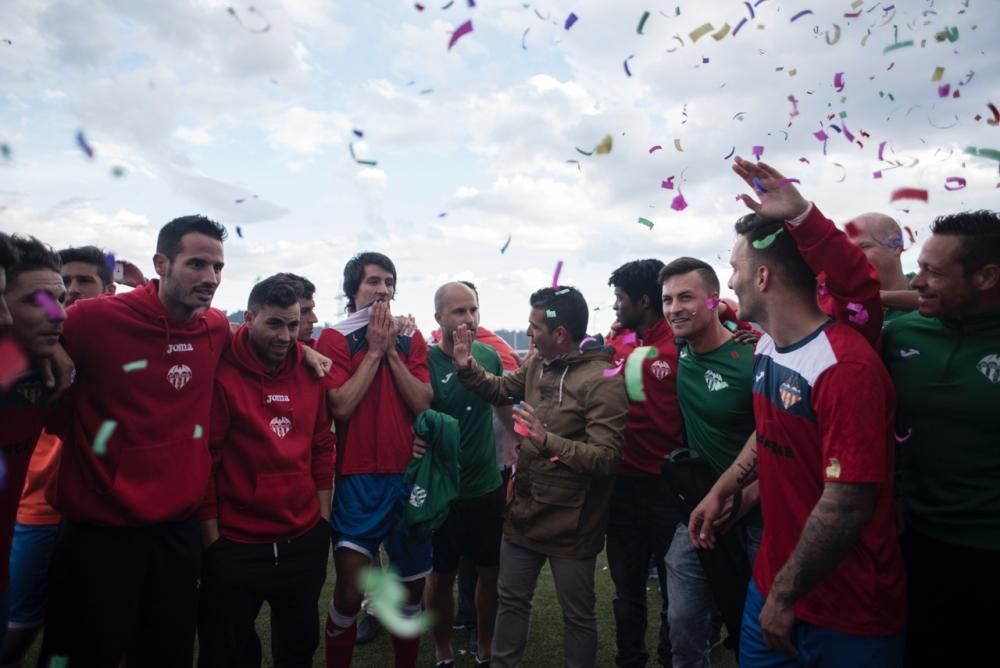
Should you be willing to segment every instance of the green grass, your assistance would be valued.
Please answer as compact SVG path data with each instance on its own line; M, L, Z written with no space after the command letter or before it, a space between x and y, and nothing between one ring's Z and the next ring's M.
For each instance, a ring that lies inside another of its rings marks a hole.
M527 648L521 664L524 668L557 667L562 665L562 619L550 571L546 564L540 575L534 598L530 633ZM598 648L597 667L614 666L614 623L612 609L613 587L603 554L598 557L596 579L598 626ZM356 648L352 665L358 668L384 668L392 665L392 647L387 635L384 631L374 641ZM659 626L660 599L655 579L648 584L649 622L647 633L647 645L651 653L650 668L657 666L655 651ZM271 666L269 615L266 605L257 619L257 629L263 646L264 666ZM331 560L328 566L328 577L318 604L317 616L320 623L324 622L335 579ZM720 668L735 668L736 664L732 653L723 648L717 648L713 654L713 666ZM433 666L433 643L428 635L422 639L419 667ZM465 631L454 631L453 642L456 652L468 646ZM323 638L321 633L320 646L314 658L313 666L324 667ZM469 655L458 655L456 666L474 666L473 659ZM37 642L26 665L34 665L37 648Z

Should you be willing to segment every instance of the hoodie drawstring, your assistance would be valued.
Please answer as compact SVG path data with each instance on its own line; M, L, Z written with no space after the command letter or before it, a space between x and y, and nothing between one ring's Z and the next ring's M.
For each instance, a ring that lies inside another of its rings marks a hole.
M564 381L567 373L570 367L566 365L560 379L559 390L559 397L558 402L560 406L562 405L563 395Z

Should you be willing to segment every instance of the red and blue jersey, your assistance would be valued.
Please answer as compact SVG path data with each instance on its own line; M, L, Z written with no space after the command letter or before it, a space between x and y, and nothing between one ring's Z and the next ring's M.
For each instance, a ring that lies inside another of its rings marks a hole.
M758 341L754 363L753 399L756 423L761 505L764 519L764 536L754 567L755 583L766 597L776 576L795 549L810 513L818 502L826 483L871 484L876 488L875 509L857 541L835 569L795 604L796 618L840 632L866 636L889 636L904 628L906 612L905 579L893 512L894 420L895 392L888 374L871 345L850 326L830 321L800 342L782 349L766 334Z
M411 458L413 439L412 424L414 416L400 395L387 361L383 359L368 390L347 422L336 420L337 446L336 471L338 475L369 473L383 473L400 474L404 472ZM368 350L367 335L367 317L363 309L334 328L323 330L316 344L316 350L333 361L328 380L329 385L336 388L346 383L357 370ZM396 349L411 374L420 381L429 384L430 380L427 358L427 346L420 332L415 330L411 335L400 335L396 342Z

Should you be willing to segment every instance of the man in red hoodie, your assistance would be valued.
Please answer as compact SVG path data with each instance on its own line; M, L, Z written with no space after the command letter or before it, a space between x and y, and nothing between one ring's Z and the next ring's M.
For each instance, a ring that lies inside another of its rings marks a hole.
M215 469L200 513L205 549L199 622L199 666L206 668L260 666L261 650L253 625L264 600L270 604L275 639L282 647L274 647L275 665L310 668L319 640L316 606L325 578L329 544L327 525L330 510L335 440L326 406L325 386L302 365L302 343L296 341L300 319L300 285L279 275L260 281L251 291L244 321L216 374L209 443Z
M430 407L433 392L430 386L426 343L418 330L405 331L406 319L393 318L389 308L396 289L396 268L390 259L381 253L361 252L345 265L343 284L350 316L333 328L322 331L315 348L333 360L328 400L338 432L337 482L331 522L337 579L326 625L326 665L330 668L350 666L357 632L356 618L363 600L357 577L374 560L384 542L391 566L408 589L408 601L401 612L408 616L418 615L425 577L432 570L431 541L412 542L402 521L402 511L411 494L403 475L411 458L413 438L411 425L415 416ZM420 639L392 636L396 668L411 668L416 665Z
M154 667L192 664L202 549L197 511L203 500L211 468L207 440L214 376L230 335L226 316L209 305L222 276L224 229L221 225L199 215L173 219L160 230L153 262L159 278L124 295L80 301L71 308L64 327L64 346L77 367L76 383L49 427L64 441L61 460L46 497L65 519L53 552L43 653L68 657L72 666L117 666L124 656L130 666Z

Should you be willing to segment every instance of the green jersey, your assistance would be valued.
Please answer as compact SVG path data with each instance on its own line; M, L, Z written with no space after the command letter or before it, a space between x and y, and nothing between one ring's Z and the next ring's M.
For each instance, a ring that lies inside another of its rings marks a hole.
M677 393L684 424L688 446L707 461L718 476L730 467L755 429L752 392L754 350L752 346L729 340L717 349L706 353L696 353L687 344L680 348L677 377ZM760 526L759 507L751 513L749 521L752 526Z
M883 328L891 322L914 311L901 310L885 307L883 309L884 317ZM909 282L917 275L914 273L905 274L905 275Z
M452 357L448 356L440 347L435 346L428 349L428 363L434 395L431 408L451 416L458 420L460 429L460 444L459 459L460 481L458 498L463 499L482 496L496 489L502 482L498 468L493 423L493 407L475 395L458 380ZM499 355L490 347L474 341L472 345L472 356L480 366L490 373L498 376L503 373Z
M917 312L895 320L883 331L883 356L896 388L899 489L906 502L906 526L939 541L980 549L1000 550L1000 357L1000 310L956 321L924 317Z

